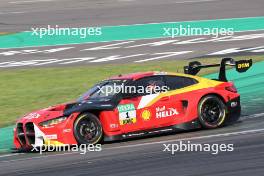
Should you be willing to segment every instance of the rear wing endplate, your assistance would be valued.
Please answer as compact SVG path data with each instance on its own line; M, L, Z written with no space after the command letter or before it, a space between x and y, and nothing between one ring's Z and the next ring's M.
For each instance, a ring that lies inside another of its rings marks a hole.
M226 82L228 81L226 77L226 65L231 66L236 68L236 71L242 73L242 72L246 72L252 65L252 59L247 60L243 60L235 61L234 59L230 58L223 58L220 64L215 64L203 65L198 61L194 61L189 63L189 65L184 67L184 72L185 74L196 75L202 68L219 67L220 67L218 80L221 81Z

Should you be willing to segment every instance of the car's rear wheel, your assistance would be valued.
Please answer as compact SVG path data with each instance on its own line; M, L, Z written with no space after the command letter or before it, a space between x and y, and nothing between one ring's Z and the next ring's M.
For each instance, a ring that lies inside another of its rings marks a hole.
M209 95L202 98L198 106L199 120L202 126L206 128L216 128L221 126L224 124L227 114L227 108L225 104L218 96L213 95Z
M100 142L103 136L103 132L101 123L97 117L93 114L89 113L83 113L85 114L81 114L76 120L74 124L74 135L79 145L80 144L95 144Z

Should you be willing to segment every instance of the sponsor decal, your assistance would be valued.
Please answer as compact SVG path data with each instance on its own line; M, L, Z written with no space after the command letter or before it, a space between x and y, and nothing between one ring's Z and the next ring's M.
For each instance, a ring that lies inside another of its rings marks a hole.
M151 112L148 110L143 110L141 114L142 119L145 121L146 121L150 120L151 116Z
M156 107L156 118L162 118L171 117L175 115L178 115L179 114L177 110L174 108L166 108L166 106L161 106L163 107Z
M248 70L252 65L252 60L239 60L241 61L236 61L236 70L239 72L244 72Z
M124 134L121 136L124 138L138 136L142 136L148 133L146 132L142 132L138 133L134 133Z
M122 104L124 105L120 105L116 108L118 108L119 115L119 119L120 125L123 125L136 123L136 112L134 104Z
M44 136L46 137L46 139L52 140L53 138L53 140L56 139L57 139L57 134L50 134L52 135L48 135Z
M235 107L239 104L237 102L231 102L231 107Z
M245 68L249 67L249 63L241 63L243 64L238 64L238 68Z
M158 75L167 75L169 73L167 72L156 72L153 74Z
M118 124L110 124L110 128L114 129L112 128L118 128Z
M24 117L24 119L28 119L28 120L32 119L36 119L40 117L40 114L36 113L30 113L30 114Z
M72 131L71 129L64 129L63 131L64 133L68 133Z

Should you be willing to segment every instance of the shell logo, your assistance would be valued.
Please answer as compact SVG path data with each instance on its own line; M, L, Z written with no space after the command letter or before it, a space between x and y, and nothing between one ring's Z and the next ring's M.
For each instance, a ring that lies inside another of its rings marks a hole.
M151 116L151 112L148 110L144 110L141 114L142 119L145 121L150 120Z

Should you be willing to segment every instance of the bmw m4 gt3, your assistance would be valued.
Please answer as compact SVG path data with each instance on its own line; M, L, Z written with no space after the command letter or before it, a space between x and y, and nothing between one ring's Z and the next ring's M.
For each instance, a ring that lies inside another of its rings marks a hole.
M245 72L252 66L252 60L245 60L235 61L230 58L223 58L220 64L203 65L197 61L189 63L184 69L185 74L164 72L148 72L119 75L103 81L95 85L74 102L62 104L35 111L28 114L22 117L18 120L14 129L14 144L16 149L29 149L33 146L42 146L46 144L60 145L93 144L103 142L156 134L159 133L200 128L217 128L235 122L239 118L241 110L240 101L240 96L232 82L228 82L226 76L226 65L234 66L238 72ZM220 67L219 78L214 80L196 76L200 69L210 67ZM142 87L150 91L136 92L138 91L126 92L122 91L116 92L107 90L114 90L123 86L132 87ZM153 87L159 91L153 92ZM167 90L163 89L166 86Z

